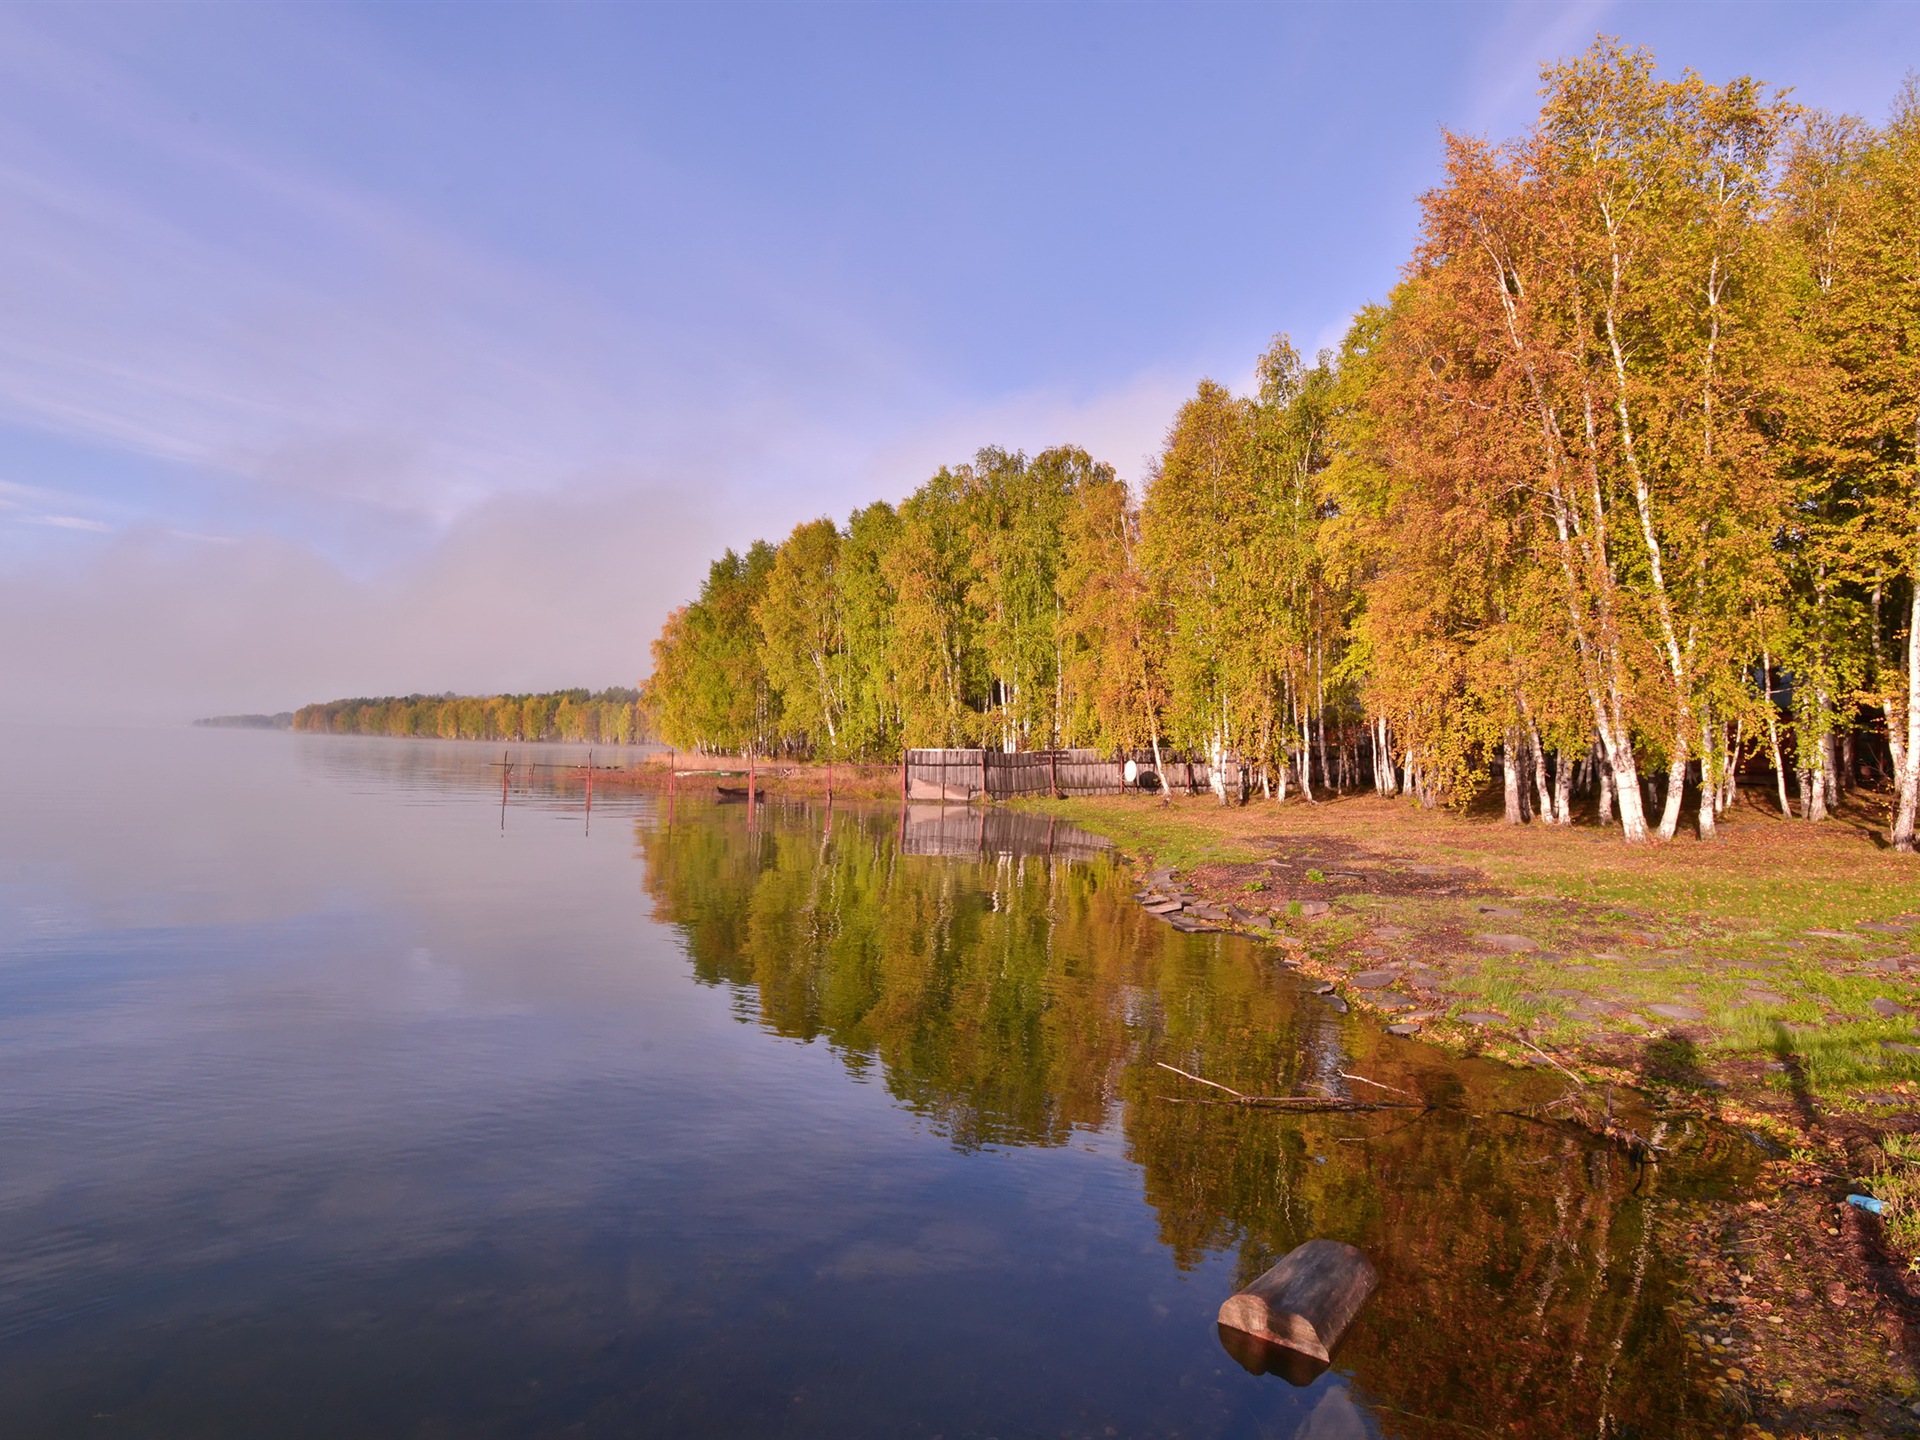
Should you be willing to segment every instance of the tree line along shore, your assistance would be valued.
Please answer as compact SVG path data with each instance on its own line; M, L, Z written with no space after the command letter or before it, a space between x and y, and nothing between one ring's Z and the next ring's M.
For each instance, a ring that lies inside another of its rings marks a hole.
M1448 135L1444 171L1422 199L1418 243L1385 301L1360 311L1340 348L1309 361L1281 336L1260 359L1250 395L1205 380L1182 406L1137 493L1086 451L1066 445L1032 456L995 448L940 471L896 507L882 502L722 556L656 639L643 705L659 737L681 748L841 760L893 759L906 746L1070 747L1238 760L1266 797L1358 784L1433 806L1463 803L1497 775L1510 819L1569 823L1578 792L1628 841L1672 837L1684 820L1711 836L1742 764L1771 772L1771 801L1796 818L1821 821L1852 783L1881 789L1893 844L1911 850L1920 780L1920 91L1910 80L1881 124L1805 109L1755 80L1660 76L1649 53L1604 41L1545 70L1537 122L1505 143Z
M648 738L637 689L614 687L596 692L581 688L534 694L508 694L480 697L449 694L347 699L304 706L291 715L291 729L304 732L423 738L628 744Z

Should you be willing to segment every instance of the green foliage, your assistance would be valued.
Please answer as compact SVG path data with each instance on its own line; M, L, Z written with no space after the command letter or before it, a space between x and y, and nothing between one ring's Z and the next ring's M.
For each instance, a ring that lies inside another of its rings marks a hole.
M781 697L768 677L758 616L777 554L771 546L757 541L743 557L730 550L713 563L699 599L671 615L653 649L654 667L641 698L662 738L685 749L768 754L779 740Z
M1909 84L1884 128L1802 112L1752 79L1662 78L1648 53L1605 41L1546 69L1536 124L1506 144L1449 136L1444 175L1422 199L1421 237L1399 285L1357 316L1339 352L1308 361L1281 335L1258 360L1252 395L1204 379L1180 409L1138 497L1082 449L980 450L969 464L941 468L902 503L802 525L779 547L726 555L656 640L646 702L659 732L684 745L886 760L915 744L1201 752L1265 795L1354 784L1366 759L1379 789L1465 806L1501 763L1514 821L1533 809L1568 824L1575 763L1631 839L1672 837L1690 793L1704 834L1731 799L1729 768L1759 752L1796 771L1810 819L1838 797L1839 737L1870 731L1903 777L1893 843L1908 848L1920 787L1920 329L1920 87Z

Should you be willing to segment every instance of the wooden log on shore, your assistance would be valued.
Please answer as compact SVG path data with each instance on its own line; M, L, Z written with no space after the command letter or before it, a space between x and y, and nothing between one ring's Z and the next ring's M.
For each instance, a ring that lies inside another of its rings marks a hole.
M1340 1242L1314 1238L1297 1247L1247 1287L1224 1301L1217 1316L1220 1326L1325 1363L1378 1285L1378 1275L1361 1250Z

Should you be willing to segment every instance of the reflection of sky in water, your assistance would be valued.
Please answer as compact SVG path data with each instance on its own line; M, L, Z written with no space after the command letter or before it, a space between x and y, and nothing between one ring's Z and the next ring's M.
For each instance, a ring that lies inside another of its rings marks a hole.
M1176 1269L1114 1119L1057 1147L956 1151L875 1083L851 1083L841 1056L739 1024L728 990L690 984L681 934L656 923L635 852L635 823L652 824L650 800L598 794L590 837L576 797L515 795L502 832L493 749L228 732L10 733L17 771L0 850L0 1429L18 1434L73 1430L95 1415L132 1434L537 1434L1354 1435L1368 1432L1335 1373L1305 1392L1238 1373L1213 1338L1212 1313L1232 1282L1227 1259ZM967 871L966 885L992 885L998 865Z

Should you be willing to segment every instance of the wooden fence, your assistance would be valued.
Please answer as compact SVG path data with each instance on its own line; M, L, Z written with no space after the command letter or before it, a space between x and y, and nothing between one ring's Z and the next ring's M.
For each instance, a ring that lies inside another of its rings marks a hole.
M905 782L908 800L965 803L982 796L996 800L1024 796L1121 794L1130 790L1158 788L1150 752L1109 758L1094 750L1075 749L1008 753L987 749L963 749L909 749L905 755ZM1207 762L1182 759L1163 762L1162 778L1167 788L1196 792L1209 787L1212 775ZM1229 785L1238 783L1237 764L1228 771ZM1128 782L1127 764L1132 763L1138 778Z

